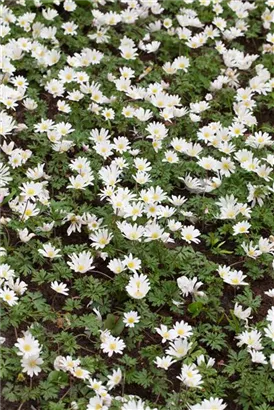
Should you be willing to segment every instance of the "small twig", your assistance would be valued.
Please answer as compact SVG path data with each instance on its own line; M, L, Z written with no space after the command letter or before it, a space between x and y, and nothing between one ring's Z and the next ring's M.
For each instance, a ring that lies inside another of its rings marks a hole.
M230 267L238 264L242 264L245 262L243 261L238 261L236 262L235 262L230 265L228 266Z
M122 398L124 396L125 384L125 382L126 372L124 372L122 384L122 393L121 391Z
M22 402L18 408L17 410L21 410L21 409L25 402Z
M88 349L80 345L80 348L88 352L93 354L94 356L95 352Z
M69 387L62 397L61 396L60 401L62 401L67 395L70 391L71 389L71 387Z
M106 277L111 280L113 280L113 278L104 273L100 271L92 270L92 272L101 274L102 275Z
M21 217L20 222L22 221L25 215L26 210L29 202L29 200L28 198L25 206L25 208Z

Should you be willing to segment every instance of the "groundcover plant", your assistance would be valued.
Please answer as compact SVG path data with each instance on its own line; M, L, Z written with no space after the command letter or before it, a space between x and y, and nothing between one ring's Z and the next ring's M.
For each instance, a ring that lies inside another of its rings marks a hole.
M0 126L1 141L0 186L2 240L0 266L2 410L274 410L274 263L273 141L274 76L274 0L206 0L2 0L0 6L1 43Z

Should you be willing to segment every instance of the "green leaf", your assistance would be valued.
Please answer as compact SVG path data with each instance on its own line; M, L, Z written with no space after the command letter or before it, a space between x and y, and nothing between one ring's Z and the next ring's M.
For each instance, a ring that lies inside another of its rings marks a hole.
M195 301L197 302L194 302L189 305L187 310L192 314L192 317L195 317L199 315L203 309L203 303L199 301Z

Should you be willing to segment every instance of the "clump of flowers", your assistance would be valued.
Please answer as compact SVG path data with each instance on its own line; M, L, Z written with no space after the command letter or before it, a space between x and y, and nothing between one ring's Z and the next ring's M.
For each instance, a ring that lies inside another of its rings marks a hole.
M269 410L273 404L274 357L273 258L274 253L273 192L274 145L271 112L273 105L274 1L204 0L161 1L157 0L33 0L15 0L8 2L0 1L1 60L0 89L0 207L1 246L0 251L1 350L4 407L31 408L46 410L107 410L248 409Z

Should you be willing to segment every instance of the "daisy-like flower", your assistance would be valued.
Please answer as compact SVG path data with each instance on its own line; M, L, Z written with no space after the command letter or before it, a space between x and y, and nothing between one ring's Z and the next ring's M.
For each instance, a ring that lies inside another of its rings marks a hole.
M17 339L17 343L15 343L15 348L16 346L19 350L18 355L27 358L31 356L39 356L41 349L39 343L31 334L27 332L23 338L19 338Z
M91 185L94 178L92 174L93 173L88 173L85 175L77 175L76 177L72 176L69 179L70 184L67 187L67 188L79 190L84 190L87 186Z
M138 312L134 311L131 311L124 313L123 323L125 323L125 326L128 327L133 328L137 322L138 323L140 320L140 316L138 316Z
M271 354L269 358L270 364L273 370L274 368L274 354Z
M266 295L272 298L274 298L274 288L270 289L269 290L264 292Z
M76 35L77 33L77 29L78 27L74 22L70 21L69 22L63 23L61 27L64 29L64 34L67 35Z
M68 295L69 287L68 289L67 285L61 282L53 281L55 282L51 282L51 288L56 292L64 295Z
M153 222L148 224L147 224L145 228L144 235L146 237L145 241L148 242L156 240L161 240L165 241L168 238L169 234L166 234L161 226L155 222Z
M43 359L39 357L39 355L35 354L37 355L27 356L23 356L23 358L21 360L22 372L28 373L27 374L31 377L33 377L33 375L38 375L41 371L42 370L40 366L42 363L43 365Z
M29 241L32 237L37 236L33 233L29 233L28 229L26 228L25 228L21 230L18 230L18 234L21 241L25 243Z
M182 231L181 229L182 238L188 243L194 242L195 243L199 243L200 241L197 237L201 234L199 230L197 229L192 225L188 226L183 226Z
M176 361L172 359L173 358L169 356L168 356L161 357L156 357L155 361L154 362L158 368L164 368L162 369L167 370L172 364L176 362Z
M225 410L227 406L223 401L223 399L216 398L210 397L210 399L209 400L205 399L199 404L197 404L189 406L189 410Z
M83 221L82 217L73 213L68 213L63 220L63 223L68 222L70 222L70 225L67 230L68 236L70 236L72 232L76 232L74 231L80 232L82 227Z
M50 244L44 244L42 249L38 249L38 252L43 256L50 259L59 258L61 257L60 253L61 251L62 250L58 249L49 243Z
M8 167L1 162L0 163L0 188L7 186L8 184L12 179L12 177L10 177L10 171Z
M235 303L233 313L234 311L235 316L236 316L240 319L247 321L251 314L251 308L246 308L248 309L243 310L243 307L237 303Z
M253 242L252 241L248 244L247 245L244 241L241 245L241 246L245 252L247 256L253 259L255 259L259 256L260 256L262 252L260 251L258 246L256 245L253 246Z
M2 135L5 139L5 136L10 134L11 133L13 129L17 128L14 121L12 116L8 115L5 111L1 111L0 114L0 135Z
M73 360L71 356L65 356L67 357L62 357L62 359L60 359L60 368L63 370L71 372L77 367L79 367L80 363L80 361L79 359Z
M190 279L185 276L183 276L179 278L178 277L177 282L178 286L183 296L187 297L190 293L191 294L195 297L196 296L200 296L200 297L205 295L204 292L199 290L199 289L203 284L203 282L198 281L197 277Z
M171 343L170 342L169 348L165 351L167 355L177 359L180 359L186 355L190 349L192 345L192 343L187 343L189 342L185 339L178 339Z
M155 328L156 332L162 337L162 343L164 343L168 340L173 340L173 336L171 331L169 330L168 329L166 325L161 324L160 327L161 328Z
M252 348L249 352L251 356L251 359L253 363L263 364L267 364L266 356L261 352L260 351L252 350Z
M107 376L108 380L107 385L110 391L112 389L121 382L122 378L122 372L120 368L116 369L118 370L113 370L112 374Z
M67 263L71 269L75 272L85 273L90 270L94 269L94 266L92 265L93 261L94 260L89 251L83 251L78 254L74 253L71 255L69 255L70 261L67 262Z
M95 249L102 249L107 245L109 244L113 236L107 229L100 229L96 231L96 232L89 235L89 239L93 242L92 245Z
M251 224L250 223L246 221L242 221L233 226L233 235L236 235L245 233L249 233L249 229L251 226Z
M101 113L103 117L107 120L111 120L115 118L115 111L113 109L109 108L105 108Z
M223 278L224 282L229 284L233 286L237 286L248 285L248 283L243 281L246 277L246 275L244 275L242 271L238 271L234 270L232 272L231 270L227 276Z
M235 337L240 341L236 344L240 347L244 345L244 344L247 345L248 349L262 350L263 348L261 341L262 334L258 331L255 328L254 330L246 331L243 332L237 336Z
M266 337L270 338L272 341L273 343L274 341L274 322L272 322L264 329Z
M103 389L104 389L103 383L99 380L95 378L94 379L90 378L89 380L89 384L88 387L89 387L95 391L97 393L95 394L100 394L99 391Z
M18 298L15 292L7 287L6 285L3 289L0 289L0 299L1 299L5 302L10 306L13 306L17 304L18 302Z
M130 400L123 404L121 408L121 410L152 410L152 409L148 406L140 399L130 399ZM157 410L158 409L153 409L153 410Z
M138 241L140 242L143 235L144 235L145 229L142 225L138 226L136 223L133 225L124 221L122 223L118 221L117 224L117 226L124 236L128 239L132 241Z
M180 376L176 377L183 382L186 386L195 388L196 387L200 388L200 385L203 383L201 374L199 372L196 365L192 364L188 365L184 364L182 367Z
M130 296L134 298L135 299L140 299L144 298L150 289L150 284L148 279L146 275L142 274L138 275L136 272L131 278L127 286L126 285L126 290Z
M171 331L172 338L174 339L179 337L180 338L187 338L193 333L192 331L192 327L182 320L181 322L176 322Z
M77 366L73 368L72 372L73 376L75 376L77 378L85 380L88 379L89 375L90 375L89 371L86 370L79 366Z
M124 349L126 346L122 339L121 339L118 337L116 337L116 338L111 335L109 336L107 336L103 342L101 344L101 348L105 354L106 352L110 358L114 353L122 354Z
M101 397L95 396L97 397L90 398L89 401L88 406L87 404L86 410L108 410L109 407L105 405L104 404L103 399ZM77 408L78 410L78 405Z
M136 271L141 269L141 260L138 258L134 258L132 254L126 256L123 261L123 265L130 270L135 273L136 273L138 272Z
M125 267L122 261L123 260L117 259L112 259L107 266L113 273L118 274L125 270Z
M22 195L27 199L33 199L41 194L43 187L42 183L30 182L26 183L24 183L20 189L22 191Z
M6 264L0 264L0 278L2 278L6 280L8 280L16 275L13 269L11 269L10 265Z

